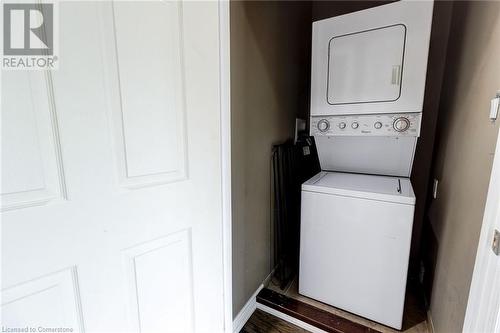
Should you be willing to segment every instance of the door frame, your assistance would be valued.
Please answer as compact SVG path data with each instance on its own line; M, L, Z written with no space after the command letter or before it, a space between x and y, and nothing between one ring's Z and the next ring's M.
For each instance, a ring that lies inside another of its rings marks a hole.
M231 138L230 95L230 5L229 0L218 0L219 22L219 76L220 110L220 123L221 139L220 143L221 155L221 176L222 198L222 221L223 243L223 288L224 294L223 298L224 306L224 333L232 333L233 329L232 296L232 226L231 203Z
M496 332L500 331L500 308L494 310L493 307L500 305L500 270L498 268L500 257L491 255L491 243L496 222L500 217L500 203L497 201L500 196L500 132L499 130L496 146L486 203L485 207L473 274L463 329L463 332L478 332L483 331L485 327L490 327L496 323ZM492 275L492 269L496 271ZM499 311L493 314L492 311ZM488 278L493 275L493 279Z

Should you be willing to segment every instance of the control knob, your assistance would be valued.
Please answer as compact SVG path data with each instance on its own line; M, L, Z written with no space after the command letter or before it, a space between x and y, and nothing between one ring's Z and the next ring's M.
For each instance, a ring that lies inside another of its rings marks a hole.
M327 119L322 119L317 123L317 127L320 132L325 132L330 128L330 124Z
M357 122L353 122L351 125L351 126L353 129L357 129L359 127L359 123Z
M338 124L338 127L341 129L345 129L346 127L346 123L344 122L342 122Z
M382 123L380 122L375 122L374 127L377 129L381 129L382 127Z
M410 126L410 122L408 119L408 118L403 117L399 117L395 119L393 123L393 128L398 132L403 132L407 130Z

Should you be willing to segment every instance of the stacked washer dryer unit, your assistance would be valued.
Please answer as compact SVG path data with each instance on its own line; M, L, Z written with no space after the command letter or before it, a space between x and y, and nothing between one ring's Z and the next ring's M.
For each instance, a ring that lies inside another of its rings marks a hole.
M415 200L415 196L409 179L421 123L433 4L429 1L402 1L315 22L313 26L310 131L316 140L322 171L302 185L301 240L299 282L299 293L337 307L395 328L401 329Z

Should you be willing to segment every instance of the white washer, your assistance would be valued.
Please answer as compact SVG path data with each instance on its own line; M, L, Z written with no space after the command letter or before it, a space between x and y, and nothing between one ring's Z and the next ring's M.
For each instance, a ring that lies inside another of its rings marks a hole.
M301 239L299 281L299 293L331 305L398 329L401 328L415 200L415 196L410 181L406 178L379 176L333 172L321 172L302 185Z

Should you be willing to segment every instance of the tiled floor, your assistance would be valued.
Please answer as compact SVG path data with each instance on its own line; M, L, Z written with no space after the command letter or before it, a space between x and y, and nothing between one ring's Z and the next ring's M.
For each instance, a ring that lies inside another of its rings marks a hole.
M422 303L413 290L409 290L406 296L405 309L403 323L403 329L399 331L358 316L312 299L298 294L298 285L295 279L284 291L279 289L280 288L271 281L267 287L275 291L308 304L329 312L365 326L379 331L383 333L395 333L399 332L410 333L428 333L431 331L428 328L426 318L426 312Z

